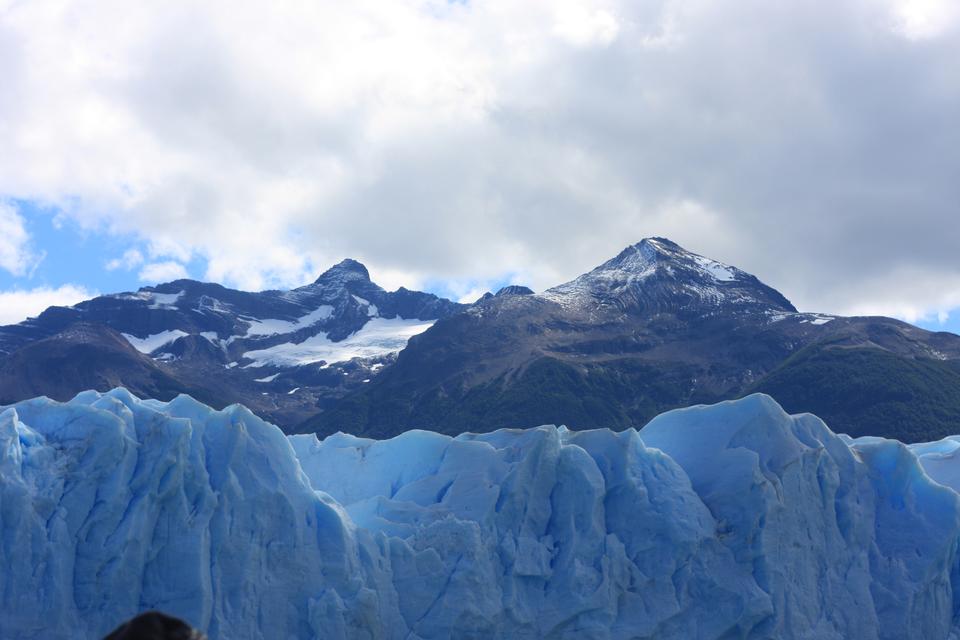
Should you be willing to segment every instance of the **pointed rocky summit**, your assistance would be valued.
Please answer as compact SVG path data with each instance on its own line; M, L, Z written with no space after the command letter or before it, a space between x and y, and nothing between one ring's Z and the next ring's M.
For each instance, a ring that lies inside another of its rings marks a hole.
M548 290L541 295L566 306L581 307L616 307L624 310L648 312L665 311L711 315L721 311L745 311L796 312L795 308L782 294L761 282L754 276L739 269L688 251L668 239L653 236L627 247L615 257L573 280Z
M359 280L370 281L370 277L369 272L363 264L356 260L347 258L326 270L317 279L314 283L328 282L336 280L342 281L355 280Z

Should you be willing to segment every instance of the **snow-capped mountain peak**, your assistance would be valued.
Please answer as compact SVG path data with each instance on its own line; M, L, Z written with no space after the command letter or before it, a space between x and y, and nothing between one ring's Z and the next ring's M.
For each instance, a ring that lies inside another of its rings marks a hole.
M666 238L654 237L644 239L637 243L626 248L618 255L585 275L595 278L621 278L632 281L647 278L661 272L671 273L679 270L689 277L700 279L727 282L750 276L738 269L688 251Z
M563 305L587 307L604 306L645 311L666 310L715 314L717 309L765 308L792 312L796 310L781 294L742 270L694 253L665 238L651 237L627 247L615 257L573 280L548 290L540 295Z
M369 272L365 266L358 261L351 258L346 258L328 269L318 277L315 283L328 283L332 281L346 282L351 281L361 281L370 282L370 277Z

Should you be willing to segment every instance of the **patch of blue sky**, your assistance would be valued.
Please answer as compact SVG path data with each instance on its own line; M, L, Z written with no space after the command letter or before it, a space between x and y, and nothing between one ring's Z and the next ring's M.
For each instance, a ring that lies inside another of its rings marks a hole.
M917 321L916 326L932 331L945 331L960 335L960 307L943 315L935 316Z
M141 265L108 269L107 263L122 256L127 250L135 249L146 255L146 248L134 238L83 228L66 216L59 216L56 209L25 200L11 201L25 220L26 229L30 235L32 252L41 257L32 270L20 277L0 269L0 290L26 290L41 287L55 288L69 283L103 293L135 290L149 283L141 281L139 274ZM185 266L190 277L202 277L206 265L202 259L195 258Z
M516 274L507 273L493 279L485 280L468 279L464 280L453 280L431 279L424 282L422 286L424 291L445 298L461 302L472 302L479 298L488 291L494 293L504 286L515 284L526 284L517 280Z

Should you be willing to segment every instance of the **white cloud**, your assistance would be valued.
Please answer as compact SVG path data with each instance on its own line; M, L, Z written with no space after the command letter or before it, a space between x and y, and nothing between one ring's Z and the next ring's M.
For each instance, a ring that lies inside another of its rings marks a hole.
M465 304L473 303L490 290L482 287L476 287L458 296L457 301L458 302Z
M152 262L143 266L138 275L139 279L144 282L153 283L162 283L180 279L189 278L189 274L183 265L175 261Z
M559 4L557 17L553 30L562 38L575 45L583 47L594 45L608 45L615 39L619 31L619 25L615 17L609 11L588 7L581 3Z
M894 3L893 10L897 19L895 27L910 39L924 39L938 36L944 31L949 29L960 14L960 7L955 0L903 0Z
M81 286L68 284L57 288L41 287L25 290L0 291L0 325L16 324L30 317L34 317L50 306L69 306L96 296L97 292L88 290Z
M956 219L960 165L960 33L949 0L806 1L600 0L446 2L441 0L243 3L220 0L153 4L98 0L79 8L71 3L17 2L0 11L0 197L39 200L85 226L136 237L147 247L142 277L150 281L185 275L182 265L199 255L209 266L203 277L250 289L302 284L345 255L361 259L393 285L417 287L429 279L492 281L509 272L538 290L576 276L646 235L666 235L692 249L754 272L806 309L830 311L910 308L925 315L942 308L938 292L896 278L899 268L941 285L952 277L960 235Z
M960 268L945 269L941 272L932 272L909 267L898 267L888 273L872 278L865 278L861 283L862 288L857 299L845 301L837 299L835 306L839 312L848 315L884 315L898 318L911 323L937 323L943 325L949 320L951 310L960 308ZM899 296L892 299L889 295L890 290L911 292L912 296ZM915 300L924 301L920 305Z
M15 276L28 275L44 256L35 253L32 248L30 236L25 226L25 221L15 207L0 200L0 267Z
M140 265L144 262L144 258L141 252L136 249L127 249L121 257L112 259L106 263L105 268L109 271L116 270L122 268L128 270L133 269Z

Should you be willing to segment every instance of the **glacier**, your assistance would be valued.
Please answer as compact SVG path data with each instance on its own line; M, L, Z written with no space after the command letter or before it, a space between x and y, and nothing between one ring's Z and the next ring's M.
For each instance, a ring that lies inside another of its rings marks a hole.
M339 434L320 440L311 435L288 436L237 404L218 412L184 395L165 403L140 399L118 388L108 393L85 392L65 404L38 398L0 409L0 637L6 639L100 637L137 612L155 608L184 619L216 639L325 639L556 638L561 639L726 638L957 638L960 607L957 543L960 538L960 438L910 447L888 439L839 437L813 415L789 416L767 395L671 411L637 430L573 432L553 426L451 437L415 430L383 442Z

